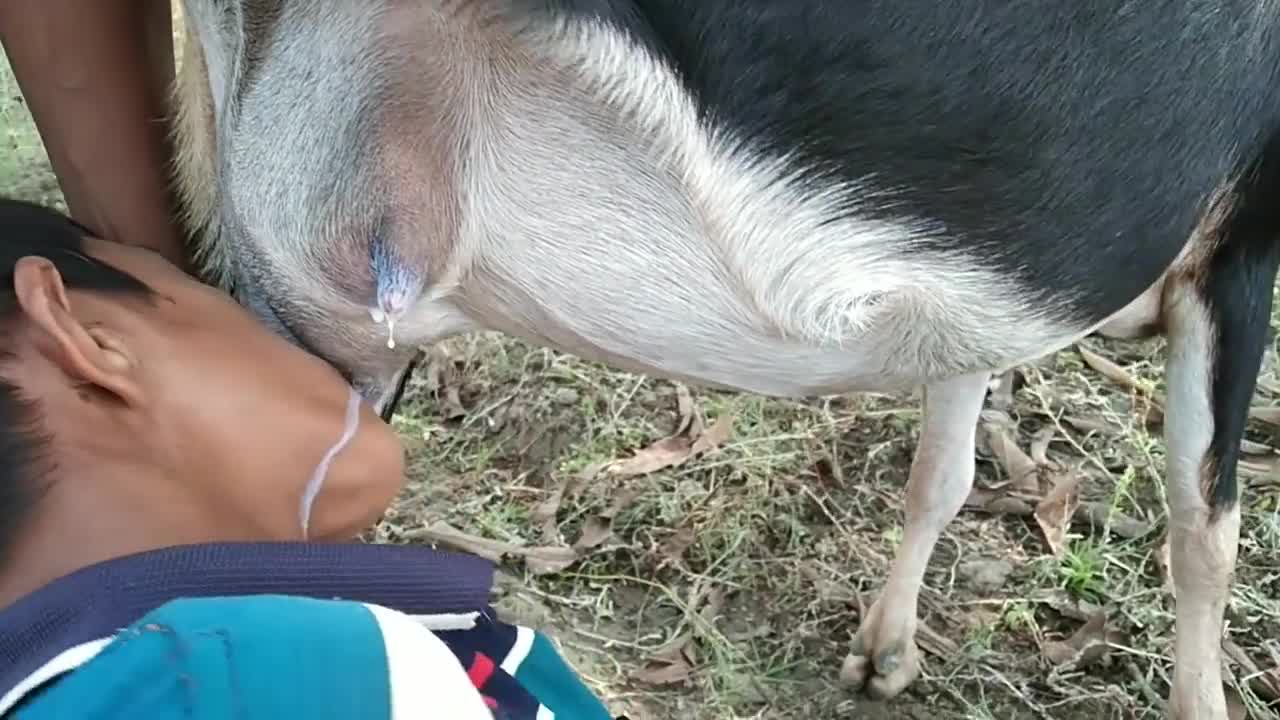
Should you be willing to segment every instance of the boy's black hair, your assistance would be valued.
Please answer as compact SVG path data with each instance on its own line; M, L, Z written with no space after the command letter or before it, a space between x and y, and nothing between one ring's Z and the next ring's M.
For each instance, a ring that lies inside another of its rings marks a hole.
M147 286L132 276L84 254L84 238L92 232L57 211L27 202L0 198L0 324L0 369L16 359L12 335L19 310L14 287L14 269L20 259L31 256L44 257L55 265L67 288L144 296L151 292ZM45 489L45 477L51 468L49 454L50 438L42 427L40 408L0 372L0 567L4 564L24 523L28 518Z

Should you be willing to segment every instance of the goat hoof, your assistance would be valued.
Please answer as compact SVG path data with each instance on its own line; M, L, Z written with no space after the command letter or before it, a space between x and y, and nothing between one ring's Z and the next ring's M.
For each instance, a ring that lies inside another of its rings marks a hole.
M877 632L877 628L866 622L859 630L854 640L852 650L844 661L840 675L841 682L850 687L878 700L886 700L897 696L918 677L920 672L918 652L913 635L902 628L902 634ZM876 642L868 642L866 638L874 638Z

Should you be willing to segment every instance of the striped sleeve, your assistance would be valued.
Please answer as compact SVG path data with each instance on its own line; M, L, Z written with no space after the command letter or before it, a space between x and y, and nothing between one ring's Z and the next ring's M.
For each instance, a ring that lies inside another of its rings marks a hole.
M384 643L389 677L391 720L416 720L429 717L455 718L459 720L493 720L493 715L452 650L439 638L422 624L402 613L375 605L366 605L376 621Z

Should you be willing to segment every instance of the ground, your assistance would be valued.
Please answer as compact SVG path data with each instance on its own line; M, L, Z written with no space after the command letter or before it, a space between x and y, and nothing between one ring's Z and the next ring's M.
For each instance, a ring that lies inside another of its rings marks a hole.
M900 538L901 496L919 424L918 397L884 395L784 400L703 390L625 373L498 336L479 334L435 348L396 421L411 456L407 489L370 537L386 543L449 543L502 558L498 607L553 634L592 686L618 711L640 719L736 720L750 718L1158 718L1170 674L1172 602L1163 573L1163 444L1160 437L1162 342L1085 342L996 382L979 435L978 491L938 546L922 601L925 675L898 700L879 704L852 698L835 680L863 605L873 598ZM1280 454L1280 381L1272 351L1260 381L1242 472L1248 483L1243 537L1228 629L1229 678L1239 717L1280 718ZM57 186L12 76L0 65L0 194L61 205Z

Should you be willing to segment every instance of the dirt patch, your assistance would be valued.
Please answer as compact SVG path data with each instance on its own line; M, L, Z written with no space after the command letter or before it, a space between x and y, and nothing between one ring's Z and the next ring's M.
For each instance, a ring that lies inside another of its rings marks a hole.
M493 335L459 339L435 351L431 368L416 379L398 424L413 456L410 486L376 533L383 542L411 542L436 523L516 547L504 564L521 602L572 651L598 690L637 717L674 718L1158 718L1169 680L1173 605L1162 576L1163 498L1158 413L1161 344L1093 341L1005 377L989 398L979 453L978 490L937 548L922 601L924 677L896 702L878 704L851 698L835 679L862 610L874 597L900 538L901 497L920 419L916 397L871 395L787 401L694 389L623 373ZM1251 431L1247 473L1252 479L1229 638L1255 669L1232 662L1232 675L1256 718L1279 716L1250 674L1277 666L1273 638L1280 637L1280 520L1271 425L1259 421ZM1275 402L1275 364L1270 357L1259 389L1259 407ZM536 564L552 548L578 551L555 567ZM732 429L695 453L694 444L731 420Z

